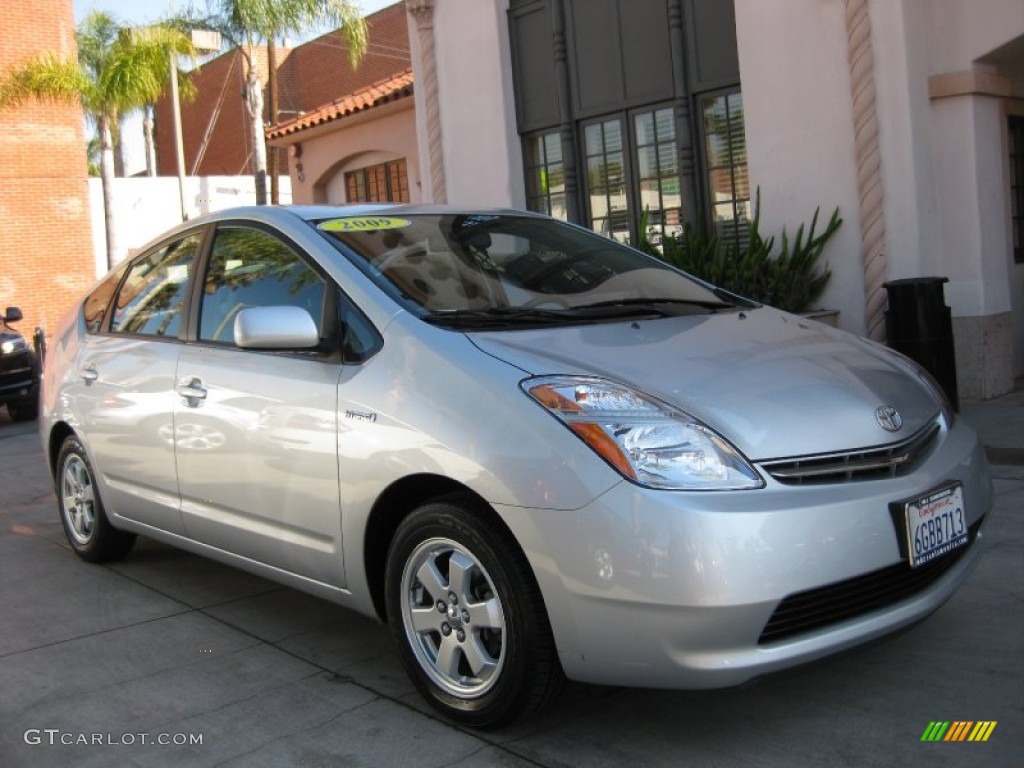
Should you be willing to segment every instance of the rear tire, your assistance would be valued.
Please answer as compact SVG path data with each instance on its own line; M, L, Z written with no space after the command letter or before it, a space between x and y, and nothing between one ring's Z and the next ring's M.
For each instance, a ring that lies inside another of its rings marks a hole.
M9 403L7 407L12 421L17 422L35 421L38 417L39 407L38 401L34 399L29 399L13 403Z
M81 557L90 562L102 562L123 557L132 549L136 538L135 534L116 529L109 523L94 478L94 473L84 448L76 437L68 436L63 443L57 460L56 489L61 520L67 538L73 550Z
M540 710L554 699L564 681L543 601L531 570L514 537L492 518L494 512L463 497L448 497L419 507L400 524L390 547L386 571L386 600L389 625L405 668L414 685L433 707L452 719L473 727L492 728Z

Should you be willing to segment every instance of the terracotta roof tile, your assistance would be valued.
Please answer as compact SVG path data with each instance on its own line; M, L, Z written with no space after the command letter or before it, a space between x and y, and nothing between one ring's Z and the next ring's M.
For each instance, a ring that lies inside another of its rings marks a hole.
M411 96L413 92L413 73L410 68L388 77L290 120L279 123L268 128L266 134L268 139L276 139L291 135L342 118Z

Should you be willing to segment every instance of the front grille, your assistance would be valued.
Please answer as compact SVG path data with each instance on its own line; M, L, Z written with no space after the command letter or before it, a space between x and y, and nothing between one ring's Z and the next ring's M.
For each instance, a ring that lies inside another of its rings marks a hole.
M837 583L788 596L776 608L757 641L761 646L783 640L887 607L909 598L925 590L951 568L968 550L973 544L981 524L980 520L969 528L968 544L914 569L905 562Z
M932 422L905 440L884 446L840 453L824 454L761 462L761 466L777 481L790 485L836 483L897 477L910 472L932 445L940 429L938 423Z

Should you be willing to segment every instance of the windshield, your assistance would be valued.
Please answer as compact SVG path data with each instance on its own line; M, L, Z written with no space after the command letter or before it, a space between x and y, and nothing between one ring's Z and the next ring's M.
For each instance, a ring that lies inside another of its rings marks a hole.
M329 239L357 256L356 264L406 308L429 321L458 326L585 322L646 314L671 315L714 312L733 307L737 298L704 286L658 260L583 229L551 219L503 214L410 214L399 217L379 216L342 217L314 222Z

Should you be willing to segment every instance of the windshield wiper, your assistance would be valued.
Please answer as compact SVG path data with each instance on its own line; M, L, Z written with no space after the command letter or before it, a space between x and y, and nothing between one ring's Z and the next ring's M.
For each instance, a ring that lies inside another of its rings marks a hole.
M454 328L520 325L533 325L595 322L647 315L655 315L659 317L672 317L694 313L687 308L709 313L735 308L734 304L723 302L666 298L626 298L561 308L513 307L500 307L478 310L455 309L434 311L424 316L423 321Z
M628 298L609 300L582 305L572 306L574 310L614 309L618 310L641 311L661 314L665 316L673 316L681 313L669 309L673 305L681 307L695 307L712 312L736 308L736 304L723 301L671 298Z
M459 328L517 324L527 324L531 325L553 323L563 323L567 320L584 319L571 310L522 307L498 307L482 310L451 309L434 311L422 317L424 321L434 324Z

